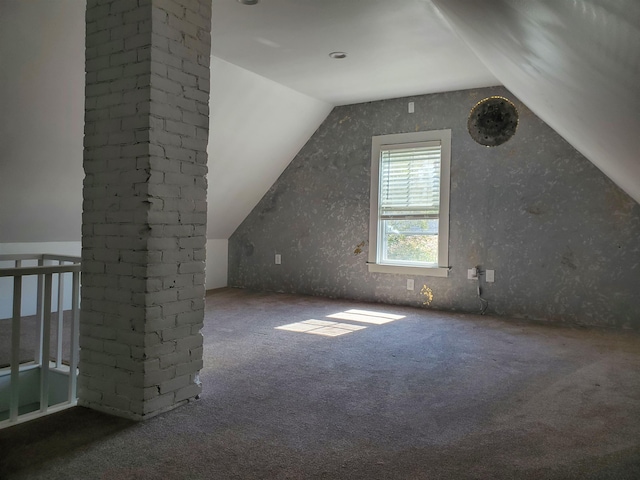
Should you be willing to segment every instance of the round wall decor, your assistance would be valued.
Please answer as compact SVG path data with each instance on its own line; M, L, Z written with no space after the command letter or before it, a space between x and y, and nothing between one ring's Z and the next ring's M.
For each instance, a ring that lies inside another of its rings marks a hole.
M494 96L483 99L479 102L471 109L468 120L468 130L472 138L478 143L485 146L492 147L503 144L515 134L518 124L518 112L514 104L509 100L500 96Z

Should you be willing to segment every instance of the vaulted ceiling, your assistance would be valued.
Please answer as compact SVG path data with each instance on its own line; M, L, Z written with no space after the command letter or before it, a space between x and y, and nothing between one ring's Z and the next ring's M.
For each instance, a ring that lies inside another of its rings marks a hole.
M431 0L366 0L261 0L257 5L249 6L230 0L213 0L213 55L317 99L336 105L441 91L478 87L502 83L638 202L640 198L640 4L637 0ZM349 56L340 60L330 59L328 53L342 50Z
M637 0L264 0L250 7L235 0L212 0L212 76L208 238L228 238L335 105L499 84L503 84L638 202L640 197L640 4ZM0 202L0 242L79 240L82 175L84 0L0 0L0 188L6 201ZM348 53L343 60L328 57L334 50Z
M235 0L212 0L212 68L208 238L228 238L269 188L334 106L397 97L494 85L500 83L447 24L433 4L422 0L262 0L256 5L245 5ZM347 58L333 60L328 54L336 51L346 52Z

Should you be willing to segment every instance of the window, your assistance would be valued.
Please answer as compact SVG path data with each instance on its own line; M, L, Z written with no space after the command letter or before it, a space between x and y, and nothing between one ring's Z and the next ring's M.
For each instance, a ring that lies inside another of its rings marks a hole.
M369 267L369 272L398 273L438 276L448 276L449 188L451 130L434 131L376 136L372 138L372 160Z

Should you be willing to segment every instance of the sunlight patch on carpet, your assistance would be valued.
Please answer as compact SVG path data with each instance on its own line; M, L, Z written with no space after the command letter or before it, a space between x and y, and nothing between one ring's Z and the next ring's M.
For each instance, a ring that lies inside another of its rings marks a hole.
M312 319L276 327L277 329L295 332L308 333L318 335L334 337L350 333L367 328L363 326L341 323L323 320Z
M348 320L365 323L380 325L404 318L404 315L398 315L380 312L364 310L352 309L349 310L329 315L326 316L329 318L333 318L343 320Z

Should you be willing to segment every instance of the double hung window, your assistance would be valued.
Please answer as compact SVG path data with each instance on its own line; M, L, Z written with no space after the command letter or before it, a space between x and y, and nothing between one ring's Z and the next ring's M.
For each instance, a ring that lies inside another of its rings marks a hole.
M450 173L450 130L435 131L377 136L372 138L372 165L369 270L374 272L405 273L422 275L447 276L448 266L449 179Z

